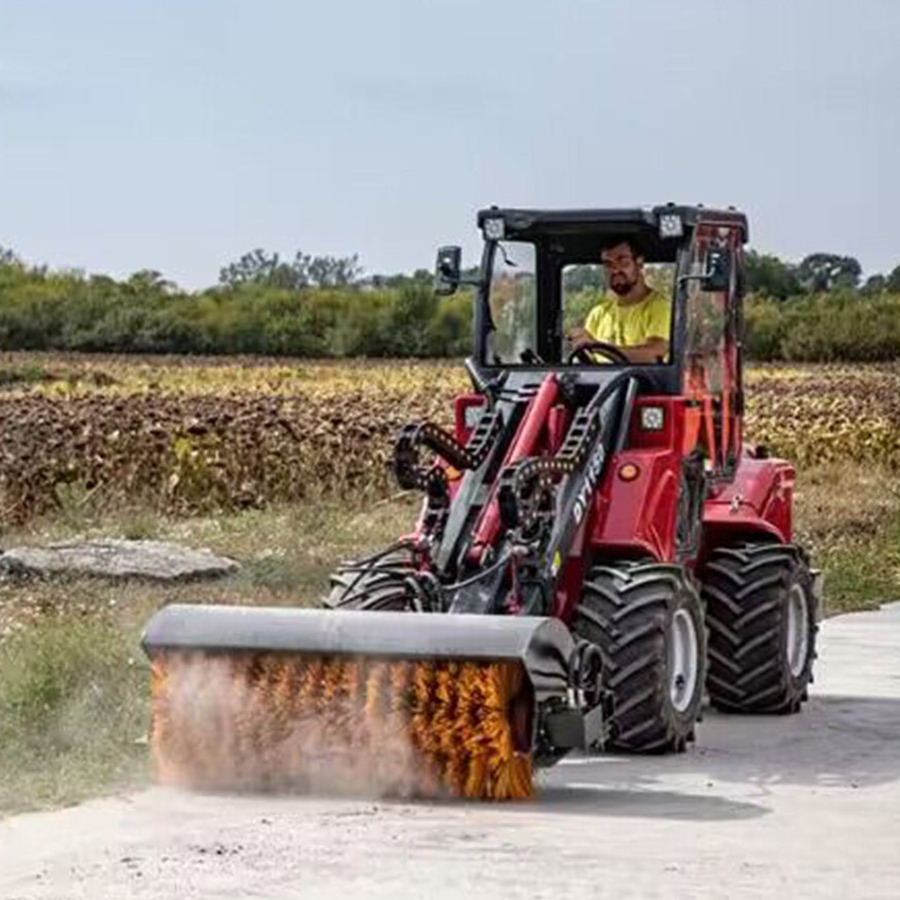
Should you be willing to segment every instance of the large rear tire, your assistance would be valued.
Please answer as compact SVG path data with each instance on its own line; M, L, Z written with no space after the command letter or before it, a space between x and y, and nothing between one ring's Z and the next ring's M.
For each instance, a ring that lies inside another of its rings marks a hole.
M700 713L706 669L706 638L702 605L691 578L682 567L654 562L626 562L609 566L596 566L589 571L573 624L573 632L599 646L604 660L604 687L612 693L611 730L603 749L632 753L681 752L694 736L695 724Z
M706 602L710 664L707 687L712 705L726 712L779 714L797 712L806 698L808 686L812 679L817 627L817 614L812 575L804 555L797 547L768 542L748 542L736 546L716 548L701 571L702 596Z

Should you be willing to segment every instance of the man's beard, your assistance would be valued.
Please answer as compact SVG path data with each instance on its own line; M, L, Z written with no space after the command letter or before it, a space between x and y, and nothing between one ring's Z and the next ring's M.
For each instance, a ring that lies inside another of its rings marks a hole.
M632 290L636 283L636 282L630 280L624 275L617 276L613 276L610 281L610 289L618 295L623 296L627 295Z

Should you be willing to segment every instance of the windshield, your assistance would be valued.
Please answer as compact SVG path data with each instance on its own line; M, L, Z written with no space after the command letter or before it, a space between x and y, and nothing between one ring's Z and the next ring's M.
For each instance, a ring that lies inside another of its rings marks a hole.
M671 301L674 289L675 265L667 263L644 263L633 267L628 279L610 281L610 266L579 263L563 266L561 281L565 342L572 351L592 341L613 345L631 357L632 363L650 363L667 357L672 328ZM598 357L593 360L599 363L612 361ZM652 348L646 353L641 353L637 348Z
M533 365L551 361L584 364L652 364L668 361L672 326L672 301L675 273L675 264L646 262L637 247L626 239L604 244L598 236L595 252L570 254L565 246L544 246L525 241L501 240L492 246L488 301L492 329L487 340L487 363L495 365ZM548 293L540 302L544 308L539 308L538 290Z

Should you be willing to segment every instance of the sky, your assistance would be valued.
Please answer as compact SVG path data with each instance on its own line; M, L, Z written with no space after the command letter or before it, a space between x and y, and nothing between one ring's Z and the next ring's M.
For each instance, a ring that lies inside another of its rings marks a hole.
M437 244L461 243L467 264L477 261L476 210L484 206L635 206L668 202L735 205L749 213L753 247L793 260L818 250L855 255L869 273L900 265L900 2L888 0L366 0L0 0L0 243L33 262L122 275L153 268L191 289L216 282L220 267L256 246L282 253L357 254L368 273L431 268Z

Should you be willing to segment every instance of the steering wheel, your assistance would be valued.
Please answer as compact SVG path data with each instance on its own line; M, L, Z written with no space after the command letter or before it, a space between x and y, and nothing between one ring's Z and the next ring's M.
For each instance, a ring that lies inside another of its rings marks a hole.
M567 364L572 364L577 362L589 364L594 363L589 354L598 353L606 357L610 361L617 364L630 365L630 360L620 348L615 345L600 341L591 341L580 346L571 352L567 360Z

